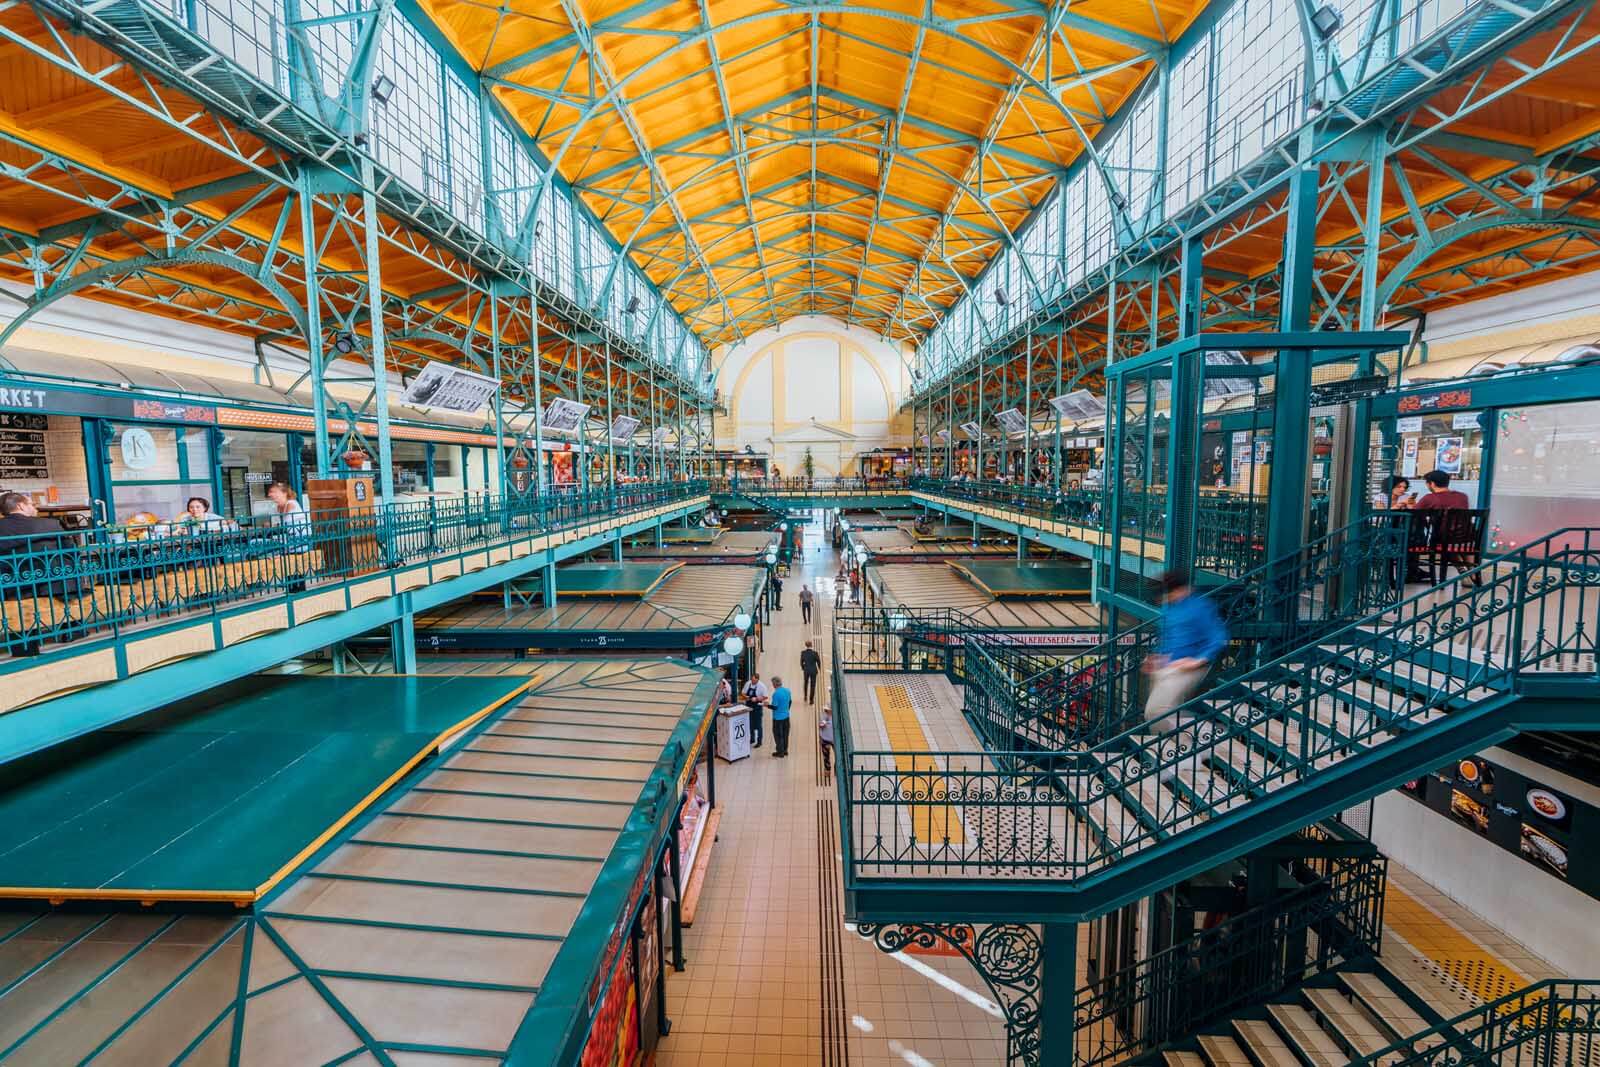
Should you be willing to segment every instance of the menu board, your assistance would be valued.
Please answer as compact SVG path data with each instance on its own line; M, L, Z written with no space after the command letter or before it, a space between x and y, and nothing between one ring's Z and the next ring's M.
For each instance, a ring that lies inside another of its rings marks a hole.
M42 480L50 478L45 433L49 418L44 415L19 413L0 413L0 481L24 479Z
M1600 860L1586 846L1600 828L1600 810L1517 772L1479 757L1470 757L1403 784L1400 791L1497 846L1518 855L1528 863L1592 896L1600 897Z

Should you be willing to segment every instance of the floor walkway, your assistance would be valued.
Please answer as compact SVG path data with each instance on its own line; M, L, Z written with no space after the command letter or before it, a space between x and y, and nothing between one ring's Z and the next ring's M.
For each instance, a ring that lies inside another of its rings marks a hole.
M783 607L767 630L759 667L764 679L777 673L797 695L790 757L774 759L771 738L747 760L718 766L718 790L723 810L718 839L694 926L686 933L687 970L668 984L672 1032L657 1057L659 1067L904 1067L994 1067L1005 1062L1005 1038L999 1010L965 961L956 956L885 954L843 926L835 792L820 776L815 711L800 700L799 655L809 635L823 657L826 686L836 557L812 525L804 554L784 584ZM797 595L805 581L812 581L819 605L810 628L803 626Z

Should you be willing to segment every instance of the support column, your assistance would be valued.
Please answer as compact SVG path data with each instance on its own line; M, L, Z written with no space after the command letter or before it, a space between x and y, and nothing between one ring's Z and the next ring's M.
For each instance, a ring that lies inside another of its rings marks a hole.
M417 668L416 643L414 621L414 614L410 609L409 594L405 603L405 609L399 620L391 625L391 648L397 674L416 674Z
M363 153L360 157L362 196L370 339L370 359L373 378L373 401L378 438L379 493L385 503L394 503L394 479L390 424L382 284L381 279L378 212L374 187L374 175L371 158Z
M545 607L552 607L556 605L558 596L555 567L553 562L545 564L542 575L544 598Z
M1042 1067L1073 1067L1075 1055L1075 1010L1077 927L1070 923L1044 923L1043 928L1043 943L1040 973L1040 1023L1038 1064Z
M1312 379L1312 348L1286 348L1278 353L1274 387L1272 457L1268 488L1267 560L1283 559L1298 549L1303 541L1307 507L1307 457L1310 429L1309 398ZM1310 331L1318 186L1316 165L1298 166L1289 179L1286 231L1281 285L1280 330L1288 334Z
M319 244L317 238L313 186L310 168L305 168L300 175L298 192L300 207L305 287L306 325L310 384L313 402L315 477L321 479L331 475L327 398L325 387L325 354L321 318L321 303L319 277Z

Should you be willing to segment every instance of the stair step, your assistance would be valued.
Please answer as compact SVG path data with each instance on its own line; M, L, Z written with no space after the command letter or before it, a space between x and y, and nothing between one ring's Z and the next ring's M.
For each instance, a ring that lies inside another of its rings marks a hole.
M1208 761L1216 772L1231 781L1237 787L1245 787L1257 794L1272 792L1298 780L1298 775L1281 769L1275 760L1270 760L1254 746L1244 744L1242 739L1234 739L1223 745L1216 746L1207 753Z
M1205 1060L1199 1053L1179 1051L1168 1051L1163 1053L1163 1061L1170 1067L1205 1067Z
M1343 1067L1349 1060L1329 1034L1321 1028L1307 1009L1298 1005L1268 1004L1268 1013L1293 1046L1314 1067Z
M1213 1035L1200 1035L1197 1040L1206 1059L1212 1067L1255 1067L1255 1063L1238 1043L1229 1037Z
M1234 1020L1232 1024L1240 1041L1247 1049L1254 1062L1264 1067L1304 1067L1303 1063L1288 1046L1278 1032L1270 1023L1262 1020Z
M1318 988L1305 990L1305 995L1315 1014L1320 1017L1324 1026L1335 1034L1336 1039L1342 1039L1343 1047L1360 1056L1369 1056L1388 1046L1392 1041L1383 1034L1364 1008L1360 1004L1332 989Z
M1397 993L1374 973L1340 973L1339 978L1342 985L1353 994L1387 1032L1391 1040L1398 1040L1420 1033L1429 1028L1429 1024ZM1439 1041L1436 1035L1418 1046L1426 1049Z

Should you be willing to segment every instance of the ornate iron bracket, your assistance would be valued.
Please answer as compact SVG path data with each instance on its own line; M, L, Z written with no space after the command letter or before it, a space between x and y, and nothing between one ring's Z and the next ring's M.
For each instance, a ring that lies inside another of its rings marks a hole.
M942 941L973 965L1003 1011L1007 1035L1007 1064L1025 1067L1040 1067L1040 1021L1043 943L1039 930L1024 924L901 923L864 923L857 926L859 936L872 940L881 951L892 953L909 947L933 950Z

